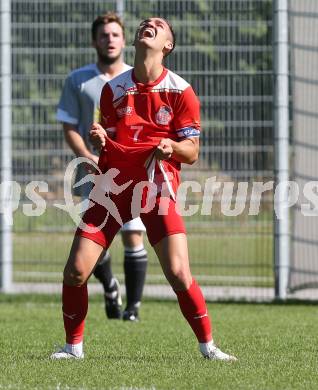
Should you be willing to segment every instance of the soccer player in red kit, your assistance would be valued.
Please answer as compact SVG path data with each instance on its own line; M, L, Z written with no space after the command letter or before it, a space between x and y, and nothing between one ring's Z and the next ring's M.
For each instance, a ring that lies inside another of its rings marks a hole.
M91 206L84 215L82 223L76 233L69 258L64 271L63 292L63 316L66 335L66 345L50 357L57 359L83 357L83 343L84 323L88 307L87 288L87 281L103 249L107 249L122 224L135 217L136 209L140 211L140 216L146 228L149 241L154 248L166 277L175 292L182 312L197 338L202 355L208 359L232 361L237 358L221 351L213 342L211 326L205 301L200 288L191 274L188 256L187 240L183 221L178 210L175 196L180 179L179 174L181 163L192 164L198 159L200 126L199 101L189 84L179 76L168 70L162 65L164 57L171 53L175 45L175 37L171 25L163 18L151 18L142 22L137 30L134 43L136 51L134 68L113 79L105 85L101 97L101 108L102 120L101 124L94 124L91 131L91 140L96 146L101 148L99 167L101 174L96 177L96 183L90 197ZM141 196L136 200L137 187Z

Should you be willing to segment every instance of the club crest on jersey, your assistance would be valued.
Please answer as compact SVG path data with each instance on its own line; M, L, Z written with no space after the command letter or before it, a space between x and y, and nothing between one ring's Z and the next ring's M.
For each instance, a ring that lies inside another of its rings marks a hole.
M120 117L120 118L124 116L131 115L133 110L134 109L130 106L125 106L127 107L119 108L116 110L118 117Z
M172 117L171 114L172 111L170 107L166 106L162 106L156 114L156 123L162 125L168 125Z

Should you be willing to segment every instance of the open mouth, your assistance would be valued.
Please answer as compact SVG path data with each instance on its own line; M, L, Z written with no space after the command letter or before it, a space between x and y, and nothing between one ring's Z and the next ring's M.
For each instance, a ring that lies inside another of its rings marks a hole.
M154 28L150 27L144 27L141 31L139 36L141 37L139 38L147 38L154 39L156 36L156 30Z

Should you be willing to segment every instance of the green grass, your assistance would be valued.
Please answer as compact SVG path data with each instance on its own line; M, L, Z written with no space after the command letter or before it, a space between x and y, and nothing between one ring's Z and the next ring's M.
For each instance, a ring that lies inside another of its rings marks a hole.
M235 363L230 363L207 361L201 358L191 331L182 317L175 302L146 301L141 308L142 321L136 324L106 321L100 295L91 297L86 329L85 361L50 361L48 356L54 349L54 343L63 343L63 330L59 297L53 296L1 296L0 298L0 389L161 389L251 389L260 390L318 389L317 365L318 361L316 328L318 309L316 305L302 304L209 304L209 309L213 316L214 337L224 350L234 353L240 360Z

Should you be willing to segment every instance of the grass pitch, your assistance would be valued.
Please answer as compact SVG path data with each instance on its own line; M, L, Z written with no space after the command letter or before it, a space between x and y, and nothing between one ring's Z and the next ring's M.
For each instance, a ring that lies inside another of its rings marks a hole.
M0 296L0 389L172 389L312 389L318 389L317 366L318 361L316 328L318 307L310 304L265 305L257 304L209 304L209 310L213 317L215 339L225 351L233 352L240 360L235 363L205 361L199 354L194 336L181 315L176 302L147 301L142 305L140 323L124 323L120 321L107 321L104 315L102 297L90 296L90 307L86 326L85 361L50 361L49 357L56 343L63 343L64 334L61 319L60 297L54 296L27 296Z

